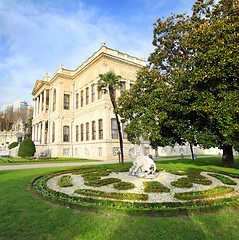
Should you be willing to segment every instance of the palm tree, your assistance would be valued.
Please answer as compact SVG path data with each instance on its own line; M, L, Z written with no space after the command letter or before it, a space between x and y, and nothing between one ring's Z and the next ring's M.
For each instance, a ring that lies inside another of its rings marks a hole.
M109 92L110 98L111 101L113 106L114 112L116 119L118 132L119 136L120 144L120 150L121 154L122 164L122 166L124 161L123 150L123 140L122 136L120 123L118 115L115 111L116 107L117 108L115 92L115 89L119 89L122 85L121 77L120 75L116 75L114 72L110 71L102 75L101 73L100 76L99 74L100 80L98 84L98 91L104 93L102 94L107 94L105 93Z

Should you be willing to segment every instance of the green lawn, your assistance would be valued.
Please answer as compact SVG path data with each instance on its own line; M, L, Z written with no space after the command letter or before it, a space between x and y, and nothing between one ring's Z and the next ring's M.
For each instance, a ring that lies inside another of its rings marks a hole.
M93 160L77 158L61 158L53 159L55 158L50 159L46 159L32 160L24 158L17 157L19 158L0 158L0 165L16 165L33 164L39 164L56 163L62 163L79 162L84 162L97 161L101 161L99 160Z
M211 214L189 216L171 217L156 217L134 216L107 211L99 213L75 210L51 204L35 197L27 190L27 186L30 181L38 175L65 169L72 169L72 167L61 167L59 168L53 168L22 170L12 170L0 171L0 239L32 239L36 240L41 239L60 239L64 240L71 239L105 239L103 240L112 239L133 239L153 240L164 239L190 239L233 240L239 238L239 212L224 211ZM198 159L194 163L188 159L158 162L156 166L171 169L185 169L193 167L214 170L221 170L230 172L239 173L238 169L228 169L220 167L221 158L214 158ZM239 158L235 158L236 165L239 169Z

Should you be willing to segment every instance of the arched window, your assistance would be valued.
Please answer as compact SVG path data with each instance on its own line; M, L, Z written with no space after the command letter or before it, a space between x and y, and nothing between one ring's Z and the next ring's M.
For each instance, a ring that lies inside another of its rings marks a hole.
M89 122L87 122L86 125L86 141L89 141Z
M115 118L112 118L111 121L111 133L112 139L118 139L118 133L117 122Z
M69 135L69 126L63 126L63 142L69 142L69 138L70 140Z
M103 139L103 123L102 119L99 119L98 122L99 138L99 139Z
M80 141L79 140L79 126L77 124L76 129L76 142Z
M92 121L92 140L96 140L96 125L95 121Z

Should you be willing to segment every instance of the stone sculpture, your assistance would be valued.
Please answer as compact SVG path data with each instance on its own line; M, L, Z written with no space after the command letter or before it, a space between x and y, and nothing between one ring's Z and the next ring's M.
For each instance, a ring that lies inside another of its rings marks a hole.
M153 160L150 158L146 156L145 156L134 148L131 148L129 151L129 156L132 160L133 165L130 169L129 171L129 175L141 177L147 177L151 176L152 177L156 177L155 170L156 172L156 166Z

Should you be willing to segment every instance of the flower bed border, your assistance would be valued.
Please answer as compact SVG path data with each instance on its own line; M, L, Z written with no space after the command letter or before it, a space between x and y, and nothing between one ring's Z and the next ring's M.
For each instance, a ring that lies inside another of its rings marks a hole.
M59 171L39 176L32 180L29 186L29 190L35 195L43 199L52 203L73 208L90 211L99 212L111 211L124 212L131 215L138 215L161 216L173 216L206 213L214 212L219 210L230 209L239 210L239 194L232 197L224 197L213 199L206 199L192 200L181 202L180 201L176 202L151 203L145 202L135 202L114 200L102 199L96 199L87 197L71 196L61 192L51 190L47 186L46 181L55 176L68 173L72 173L81 171L81 169L74 169L68 170Z

